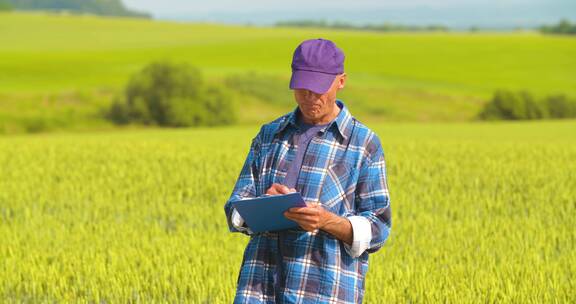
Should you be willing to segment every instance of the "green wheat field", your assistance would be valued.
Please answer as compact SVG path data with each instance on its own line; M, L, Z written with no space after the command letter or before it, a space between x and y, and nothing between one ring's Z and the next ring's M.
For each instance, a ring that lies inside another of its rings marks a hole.
M228 232L223 209L257 128L238 127L192 130L150 130L110 133L15 136L0 138L0 274L0 300L19 302L152 302L231 303L247 236ZM576 301L576 239L574 228L576 209L576 122L559 122L468 124L389 124L371 126L381 137L386 156L393 215L392 233L388 243L379 251L371 255L366 288L366 303L434 302L470 303L511 302L515 303L572 302Z
M0 178L0 303L120 303L133 302L232 303L247 236L228 232L223 206L232 191L251 141L261 125L297 106L286 98L292 50L304 39L323 37L333 40L346 51L349 83L340 96L352 113L380 136L385 151L393 217L391 238L381 250L371 255L366 284L365 303L576 303L576 120L525 122L485 122L471 121L496 88L527 89L537 95L560 93L576 96L576 38L547 36L533 32L489 33L378 33L309 29L266 28L29 13L1 13L0 18L0 134ZM133 126L120 129L103 120L98 114L120 93L129 76L151 61L161 59L188 62L200 68L208 82L218 83L230 75L252 72L286 81L283 102L240 98L240 124L226 127L186 129L158 129ZM52 132L25 135L28 122L49 125Z

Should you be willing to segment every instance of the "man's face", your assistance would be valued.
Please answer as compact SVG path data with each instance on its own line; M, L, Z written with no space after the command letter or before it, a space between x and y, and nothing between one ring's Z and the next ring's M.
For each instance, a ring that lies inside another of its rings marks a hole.
M306 89L294 89L294 93L295 99L304 118L307 122L322 123L326 123L330 121L333 116L332 114L335 113L336 101L336 92L343 88L346 80L346 74L344 73L335 77L334 81L328 91L323 94L319 94Z

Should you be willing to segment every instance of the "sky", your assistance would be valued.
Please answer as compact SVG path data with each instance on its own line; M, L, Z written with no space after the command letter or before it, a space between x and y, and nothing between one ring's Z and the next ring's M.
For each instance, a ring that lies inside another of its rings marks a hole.
M157 19L188 21L201 21L268 25L280 21L310 19L332 21L342 21L360 24L388 22L402 24L419 25L438 24L458 28L466 28L472 26L495 28L533 27L543 24L556 23L560 18L576 19L576 0L379 0L301 0L281 1L259 0L212 0L208 1L190 0L123 0L128 7L149 12Z

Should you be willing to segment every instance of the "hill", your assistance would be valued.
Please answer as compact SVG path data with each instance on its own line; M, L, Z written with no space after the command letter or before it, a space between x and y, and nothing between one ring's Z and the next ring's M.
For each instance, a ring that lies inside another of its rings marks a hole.
M151 61L159 59L188 62L200 68L209 81L219 82L232 75L241 75L248 79L251 71L263 78L275 79L274 87L277 94L269 98L239 97L242 108L240 115L242 123L253 124L269 120L295 107L288 85L292 52L301 40L322 37L335 41L346 53L345 67L349 77L348 85L339 96L348 104L353 114L365 121L458 121L471 120L496 89L526 89L538 95L555 93L576 94L576 38L544 35L536 32L481 33L373 33L324 29L268 28L259 27L180 23L128 18L101 18L93 16L67 16L38 13L2 13L0 17L0 123L0 132L18 132L23 129L32 130L111 127L98 115L122 89L130 75Z
M4 3L17 10L35 10L58 11L67 11L79 13L90 13L98 15L117 16L149 17L148 14L127 9L121 1L122 0L0 0L0 3Z

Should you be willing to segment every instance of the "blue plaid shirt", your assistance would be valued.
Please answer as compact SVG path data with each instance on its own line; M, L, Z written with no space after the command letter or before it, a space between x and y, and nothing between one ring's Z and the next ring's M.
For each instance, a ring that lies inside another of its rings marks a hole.
M335 100L341 111L320 136L313 138L306 151L295 189L301 193L305 201L321 203L326 210L343 217L362 216L370 223L371 239L359 257L351 256L344 243L325 231L308 232L300 228L253 234L246 230L239 230L232 223L232 201L262 196L273 183L282 184L289 166L295 155L296 118L298 107L293 111L263 126L252 141L249 153L230 197L224 207L230 232L249 234L250 239L244 252L241 268L238 276L235 303L361 303L363 299L369 254L378 251L388 239L391 227L391 213L384 154L379 138L376 134L353 117L341 100Z

